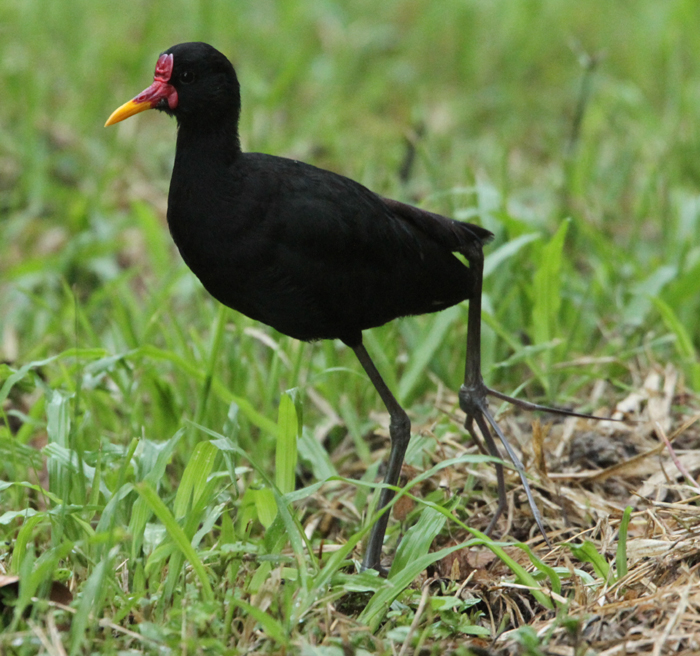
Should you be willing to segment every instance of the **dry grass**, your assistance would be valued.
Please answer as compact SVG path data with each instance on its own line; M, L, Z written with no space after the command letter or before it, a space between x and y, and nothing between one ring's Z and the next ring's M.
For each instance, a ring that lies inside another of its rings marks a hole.
M641 654L696 653L700 648L700 514L697 507L700 488L694 479L700 471L700 403L685 391L675 368L658 366L645 373L635 372L640 386L609 409L602 402L612 396L605 383L596 384L590 399L597 413L625 419L624 423L569 418L545 424L518 410L499 419L514 444L519 444L553 549L549 551L537 531L516 473L508 472L508 509L495 532L504 539L526 542L546 565L570 570L560 593L548 592L559 610L544 609L525 586L513 583L513 572L485 546L458 551L429 569L413 585L428 595L450 594L480 600L476 608L484 612L482 623L494 639L473 639L469 646L496 654L524 653L521 627L528 625L540 646L528 653L557 654ZM458 471L442 470L440 479L422 483L424 493L440 488L448 496L475 487L468 525L484 530L495 507L496 472L490 467L482 465ZM309 514L308 531L320 528L328 537L324 549L330 552L344 525L358 521L350 497L355 488L339 485L331 500L327 489L311 502L321 511ZM454 415L454 432L442 436L432 458L438 460L476 451ZM633 507L627 538L627 574L613 577L620 522L626 506ZM606 581L590 564L577 559L570 548L586 541L612 566ZM354 606L335 605L327 637L352 631ZM536 573L525 551L513 546L505 548L510 557ZM416 612L412 634L432 621L423 603ZM445 413L453 413L457 400L443 391L435 401ZM415 504L405 497L394 509L394 518L403 520ZM470 535L454 530L435 549L468 540ZM464 636L440 643L446 654L464 644ZM342 473L357 476L355 459L348 459ZM432 425L417 427L418 434L431 437ZM406 479L415 476L420 470L405 466ZM580 575L581 570L590 576L586 583Z
M629 423L594 422L572 418L543 428L536 419L530 432L527 417L508 417L509 433L527 445L528 433L533 436L523 455L543 452L545 465L538 468L535 456L530 467L550 539L558 545L548 553L542 549L543 541L536 533L529 542L548 566L575 567L567 545L589 540L609 562L614 561L619 523L625 506L633 507L627 542L628 573L611 584L596 576L591 565L582 567L596 579L592 585L575 584L561 596L568 599L567 616L581 620L573 633L562 625L561 615L537 608L526 591L503 581L504 567L498 562L473 570L479 581L478 591L487 607L493 628L505 625L512 628L499 634L493 647L506 653L513 651L513 629L527 623L540 638L548 637L548 654L580 654L588 647L601 654L635 654L696 653L700 648L700 514L697 507L700 488L695 480L687 481L676 460L693 476L700 472L700 415L697 402L678 391L678 373L670 365L663 370L651 370L638 390L616 404L613 416L629 418ZM532 525L527 504L514 504L512 496L505 530ZM674 449L670 453L663 439L666 433ZM596 390L598 401L606 396L600 385ZM515 551L523 562L527 564L524 552Z

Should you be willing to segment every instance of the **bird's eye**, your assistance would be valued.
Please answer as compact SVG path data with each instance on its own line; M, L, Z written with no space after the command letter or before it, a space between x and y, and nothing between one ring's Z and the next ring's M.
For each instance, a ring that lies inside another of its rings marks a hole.
M183 71L179 76L179 81L183 84L192 84L195 80L195 74L191 71Z

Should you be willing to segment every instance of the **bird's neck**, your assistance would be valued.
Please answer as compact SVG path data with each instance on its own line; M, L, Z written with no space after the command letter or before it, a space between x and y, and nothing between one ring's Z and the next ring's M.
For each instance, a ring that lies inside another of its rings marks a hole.
M194 123L182 122L178 127L176 155L176 161L184 159L190 165L195 161L205 160L211 164L218 164L227 165L234 161L241 153L241 149L236 120L219 123L198 121Z

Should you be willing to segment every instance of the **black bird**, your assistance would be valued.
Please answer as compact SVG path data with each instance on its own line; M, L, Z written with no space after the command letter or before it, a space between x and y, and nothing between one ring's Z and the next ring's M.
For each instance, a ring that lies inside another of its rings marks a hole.
M382 510L393 498L410 435L410 420L380 376L362 342L362 331L404 316L432 313L470 299L467 375L459 396L470 433L476 420L492 454L498 454L484 417L499 435L520 472L538 524L544 533L521 466L487 409L486 394L507 398L485 387L481 378L479 353L482 246L492 238L490 231L475 225L459 222L376 194L349 178L291 159L241 151L238 130L241 102L237 75L226 57L208 44L196 42L175 45L159 56L152 85L110 115L107 126L145 110L154 108L176 118L178 126L176 154L169 193L167 218L170 230L183 259L207 289L220 302L299 340L339 339L353 349L390 413L391 452L378 506ZM389 514L385 511L373 527L362 566L381 570L380 557ZM506 501L502 468L499 464L499 507L488 529L492 528ZM471 266L464 265L454 253L463 254Z

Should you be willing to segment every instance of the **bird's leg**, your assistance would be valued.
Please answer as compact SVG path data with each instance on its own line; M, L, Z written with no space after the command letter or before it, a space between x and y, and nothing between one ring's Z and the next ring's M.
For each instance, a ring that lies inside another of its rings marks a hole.
M474 278L474 287L476 291L469 303L467 343L467 351L464 382L459 391L460 408L466 413L465 427L474 438L473 424L475 420L491 454L498 457L498 451L490 430L489 425L500 439L509 457L519 474L536 523L547 544L551 546L543 526L540 514L526 476L523 465L497 424L488 408L487 396L492 396L529 411L543 411L560 415L600 420L618 421L607 418L522 401L488 388L484 383L481 373L480 346L481 326L481 300L483 277L483 252L479 246L474 246L467 255ZM497 465L499 505L487 531L491 531L505 507L505 483L503 475L502 465Z
M520 477L536 522L548 546L549 541L543 527L540 515L531 490L522 464L495 421L488 408L487 395L492 392L483 382L480 357L481 349L481 300L483 277L483 253L480 248L475 248L469 257L470 267L474 277L475 295L470 299L468 318L467 351L464 382L459 392L460 407L466 414L465 426L473 436L471 428L476 421L491 454L498 457L498 451L489 427L489 423L503 444ZM499 504L487 530L491 532L505 507L505 482L501 465L497 465L497 473Z
M387 486L395 487L398 483L404 458L409 441L411 424L408 416L389 389L370 357L363 343L353 348L356 355L380 396L390 415L390 427L391 447L387 470L383 481L385 485L381 490L378 506L378 510L384 509L394 496L394 491ZM383 544L390 513L384 512L373 526L362 564L363 569L374 569L383 574L380 562Z
M483 278L483 252L480 247L475 247L469 255L470 269L473 273L475 293L469 303L467 335L467 350L464 382L459 392L460 407L466 413L465 426L474 439L476 434L472 427L475 420L487 445L488 451L493 457L501 457L487 424L484 420L484 415L488 410L487 394L488 390L483 381L481 370L481 329L481 301ZM503 465L496 462L496 467L499 503L495 512L485 534L490 535L506 506L506 492ZM528 486L526 479L524 485ZM536 507L532 512L537 512ZM528 499L532 496L528 493Z

